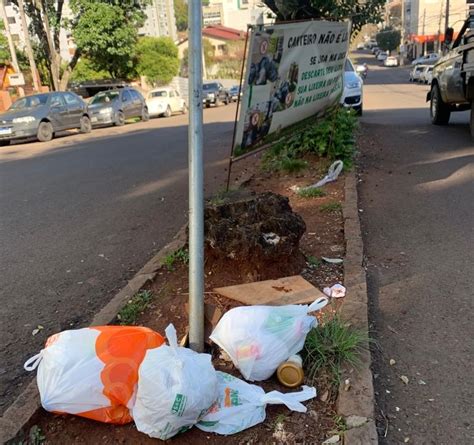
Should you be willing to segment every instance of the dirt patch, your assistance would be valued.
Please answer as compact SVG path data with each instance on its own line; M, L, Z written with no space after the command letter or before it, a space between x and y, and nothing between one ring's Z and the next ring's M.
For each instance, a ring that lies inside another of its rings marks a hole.
M320 257L343 258L345 253L342 211L340 205L327 205L342 202L344 198L344 178L324 186L325 195L317 198L302 198L291 190L291 186L306 186L319 180L328 166L311 157L309 167L305 173L297 175L287 175L262 172L256 165L244 168L238 164L233 169L240 174L254 173L247 186L251 190L256 192L271 191L289 197L291 208L304 219L307 229L300 242L301 254L287 265L278 264L259 273L258 280L270 279L300 273L319 289L343 281L343 265L325 264ZM324 394L330 389L323 375L320 380L314 382L318 392L318 398L307 403L308 413L291 412L284 406L267 406L267 418L265 422L233 436L226 437L202 432L195 428L170 440L173 444L204 443L255 444L266 443L322 443L335 428L335 393ZM57 444L69 443L86 444L98 443L107 444L117 443L136 444L157 443L138 431L133 424L123 426L107 425L72 416L59 416L42 411L33 422L38 425L46 436L46 443ZM169 322L174 324L180 337L185 334L188 322L185 306L188 299L188 278L186 265L181 263L173 266L173 270L162 269L149 287L154 296L146 312L141 315L137 323L163 333ZM238 303L212 293L213 288L255 281L255 277L241 274L240 269L222 263L218 264L208 257L205 264L206 279L205 288L205 302L218 306L224 312ZM219 358L220 351L215 347L210 347L216 368L240 377L233 366ZM290 391L281 386L274 377L267 381L258 383L267 391L273 390ZM320 395L325 395L325 401L321 401Z

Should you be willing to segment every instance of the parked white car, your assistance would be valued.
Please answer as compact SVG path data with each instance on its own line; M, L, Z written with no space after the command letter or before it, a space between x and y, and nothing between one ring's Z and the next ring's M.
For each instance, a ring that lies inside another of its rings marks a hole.
M429 53L429 54L419 57L415 59L411 62L411 65L416 65L421 64L425 65L430 64L434 64L438 61L439 57L440 56L436 53Z
M186 113L187 107L185 100L180 95L178 91L169 87L165 87L161 88L155 89L149 92L146 98L146 102L150 117L156 117L160 116L169 117L175 112Z
M341 99L341 103L344 107L349 108L356 110L359 115L362 115L363 107L363 82L362 78L358 75L352 63L349 59L346 59L345 69L344 74L344 90Z
M433 75L433 70L434 66L432 65L428 65L427 67L426 65L420 76L420 77L419 81L424 83L427 84L431 84Z
M384 61L384 66L389 67L397 67L399 64L398 58L394 56L388 56Z
M417 65L411 70L410 75L409 79L410 81L411 82L416 82L420 81L420 79L421 75L426 67L426 65Z

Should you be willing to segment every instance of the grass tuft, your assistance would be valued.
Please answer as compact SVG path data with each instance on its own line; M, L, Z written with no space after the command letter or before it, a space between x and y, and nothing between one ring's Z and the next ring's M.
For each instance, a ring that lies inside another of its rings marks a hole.
M153 295L151 291L146 290L142 290L137 293L128 301L127 305L122 308L118 314L117 318L118 318L121 325L132 325L136 323L139 317L145 310L149 305L151 301Z
M166 255L163 261L164 266L170 271L174 270L174 266L178 263L188 264L189 260L189 254L188 250L187 250L183 248L177 250Z
M311 198L324 197L326 194L322 189L318 188L310 187L306 187L308 188L303 188L299 189L297 193L299 197L306 198Z
M306 255L306 261L309 267L313 269L314 269L318 268L321 264L321 262L319 259L312 255L308 255L307 257Z
M369 340L365 334L350 327L343 323L337 315L332 318L322 321L321 325L311 330L307 336L303 352L304 360L304 364L309 380L314 383L315 379L324 371L328 373L334 385L339 385L341 378L342 365L347 364L356 367L360 366L360 354L367 349Z
M321 211L330 213L335 212L342 211L342 204L338 202L329 202L331 203L322 204L319 208Z

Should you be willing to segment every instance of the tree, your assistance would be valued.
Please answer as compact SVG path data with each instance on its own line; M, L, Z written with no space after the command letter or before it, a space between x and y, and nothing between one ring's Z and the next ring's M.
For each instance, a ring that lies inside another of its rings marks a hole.
M57 91L65 89L73 70L81 57L85 55L102 69L107 65L107 71L114 76L125 76L130 73L132 66L133 48L137 39L138 29L143 25L145 18L144 7L148 4L148 0L70 0L69 4L72 14L69 18L64 16L64 8L65 0L25 0L25 8L30 21L30 33L36 37L37 44L35 50L36 58L47 68L50 86ZM60 29L64 29L73 37L76 47L75 52L71 60L64 67L60 55Z
M174 76L178 75L179 67L178 50L172 39L168 37L143 37L138 40L136 47L136 52L137 64L136 68L138 73L146 77L151 83L160 84L166 84L170 82Z
M401 38L401 34L399 30L394 30L393 28L387 27L380 32L376 34L376 39L378 47L382 50L386 51L390 51L394 50L399 46Z
M188 7L187 3L183 0L174 0L174 10L175 14L176 24L178 31L186 31L188 26Z
M339 20L351 18L353 25L353 31L360 31L363 25L370 23L380 23L386 2L385 0L367 0L363 2L359 2L359 0L344 0L340 1L332 0L262 0L277 16L277 21L311 19L335 19Z
M5 63L6 61L10 61L11 57L10 55L9 46L7 38L4 34L4 27L3 22L0 22L0 62Z
M71 80L76 81L98 80L107 79L111 77L108 71L98 69L89 59L85 57L81 57L74 69L71 76Z

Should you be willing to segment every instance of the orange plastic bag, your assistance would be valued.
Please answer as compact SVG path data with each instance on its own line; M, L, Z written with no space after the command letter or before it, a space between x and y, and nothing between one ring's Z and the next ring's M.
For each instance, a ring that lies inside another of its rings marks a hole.
M48 411L73 414L107 423L125 424L131 421L130 409L134 399L138 378L138 369L147 351L160 346L164 343L164 337L148 328L142 327L110 326L100 326L74 330L64 331L48 338L45 348L38 354L27 361L24 366L26 370L31 371L38 367L37 380L42 406Z

